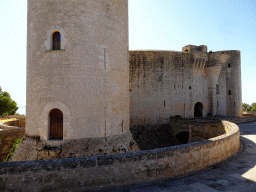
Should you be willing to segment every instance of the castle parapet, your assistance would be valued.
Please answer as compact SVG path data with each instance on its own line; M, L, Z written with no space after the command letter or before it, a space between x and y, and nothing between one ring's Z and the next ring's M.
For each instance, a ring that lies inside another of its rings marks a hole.
M190 53L194 56L192 56L193 60L194 61L192 61L194 65L192 66L195 68L200 68L205 69L203 68L207 67L208 59L207 50L207 46L203 45L199 46L192 45L188 45L182 48L182 52L189 53Z

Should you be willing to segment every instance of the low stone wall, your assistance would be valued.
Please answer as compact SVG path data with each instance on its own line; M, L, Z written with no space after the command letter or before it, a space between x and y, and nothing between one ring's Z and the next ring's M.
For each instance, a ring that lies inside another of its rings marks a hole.
M243 111L243 115L245 116L249 115L252 116L256 116L256 111Z
M158 180L173 177L200 170L207 167L220 162L232 156L239 150L240 144L240 132L238 126L232 123L223 121L225 134L206 140L189 144L150 150L119 154L110 155L54 160L34 161L18 162L0 163L0 191L24 191L28 192L37 191L74 191L97 190L125 185Z
M239 117L213 117L210 119L215 120L223 120L231 122L236 124L249 122L256 121L256 116L252 115L251 116Z
M191 120L188 122L189 130L189 143L194 142L205 140L219 136L224 134L230 131L228 127L228 124L224 124L227 122L216 120Z

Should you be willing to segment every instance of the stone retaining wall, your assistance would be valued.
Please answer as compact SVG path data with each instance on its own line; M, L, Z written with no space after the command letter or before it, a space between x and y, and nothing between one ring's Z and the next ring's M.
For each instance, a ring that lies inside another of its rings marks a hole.
M243 111L243 115L251 115L256 116L256 111Z
M177 176L199 170L220 162L232 156L239 150L240 144L240 132L238 126L232 123L223 121L223 123L226 133L220 136L206 140L189 144L176 146L143 151L120 154L109 155L55 160L33 161L20 162L0 163L0 191L24 191L28 192L41 191L74 191L97 190L104 188L116 187L118 186L158 180Z
M22 138L25 134L25 127L17 127L15 126L19 126L19 120L16 120L7 122L3 123L0 123L0 161L4 161L8 153L11 152L11 148L13 145L16 139Z
M11 159L11 161L20 161L39 160L56 159L77 157L92 156L98 155L115 154L129 152L138 151L140 150L132 136L131 132L127 132L122 134L108 137L104 138L87 138L74 140L66 141L61 142L61 144L56 143L48 144L50 142L40 141L39 136L36 140L36 138L25 137L15 150L14 154Z

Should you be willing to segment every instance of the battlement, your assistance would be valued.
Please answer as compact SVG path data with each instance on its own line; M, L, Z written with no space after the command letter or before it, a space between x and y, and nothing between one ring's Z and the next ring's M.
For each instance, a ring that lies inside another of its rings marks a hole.
M193 52L202 52L207 53L207 46L203 45L198 46L192 45L186 45L188 46L184 46L182 49L182 52L190 52L188 53Z

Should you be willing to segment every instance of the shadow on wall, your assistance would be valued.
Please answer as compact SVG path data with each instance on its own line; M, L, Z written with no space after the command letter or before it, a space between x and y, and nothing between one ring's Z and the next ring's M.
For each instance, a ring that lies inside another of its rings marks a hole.
M132 134L133 137L141 150L148 150L152 149L161 148L178 145L182 144L175 137L172 132L171 128L168 124L165 124L161 125L135 125L131 126L130 130Z

